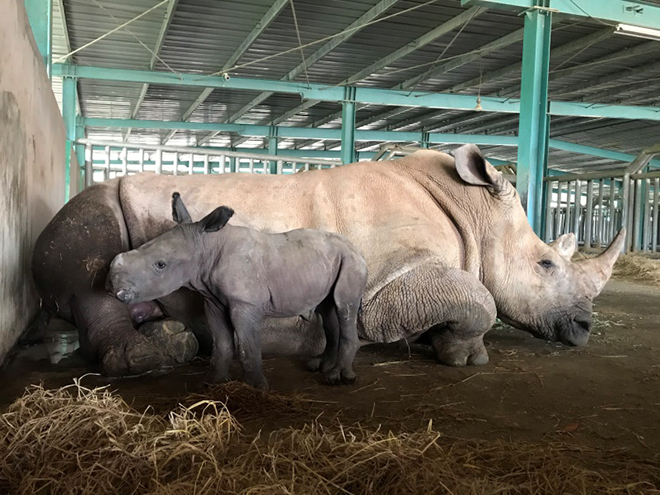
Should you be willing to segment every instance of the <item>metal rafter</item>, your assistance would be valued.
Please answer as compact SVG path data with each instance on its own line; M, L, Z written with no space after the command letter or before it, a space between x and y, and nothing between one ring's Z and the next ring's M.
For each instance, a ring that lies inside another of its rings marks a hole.
M157 58L159 56L176 9L179 0L170 0L167 6L156 43L153 51L149 65L149 70L153 70L156 64ZM144 101L149 87L148 83L143 84L139 95L131 115L132 120L136 118ZM124 141L126 141L130 135L132 129L129 129L123 137Z
M346 78L337 84L337 86L352 84L370 76L387 66L434 41L450 32L483 13L488 10L480 7L473 7L455 17L412 41L388 55L374 62L369 66ZM319 103L319 100L309 100L288 111L283 115L273 120L274 125L284 122L300 112L308 109Z
M358 32L360 27L364 26L371 22L395 4L399 0L382 0L345 29L346 33L340 36L334 38L322 46L315 52L311 56L307 57L305 64L301 63L293 69L285 76L280 80L285 81L292 81L304 72L305 68L308 68L320 60L342 43L350 38ZM225 123L233 123L275 93L271 92L262 92L250 102L228 118ZM202 144L206 142L218 134L211 134L201 138L197 143ZM246 141L241 139L235 143L235 147Z
M276 0L255 26L228 60L224 64L219 72L223 72L234 66L250 47L277 17L288 4L289 0ZM182 120L187 120L194 112L210 95L213 92L214 88L205 88L196 98L187 110L182 114ZM167 143L177 131L170 131L161 141L162 144Z
M589 62L589 65L594 65L599 66L603 64L628 58L655 52L658 48L658 42L652 41L651 42L643 43L634 47L621 50L598 58ZM556 56L558 50L563 49L559 54L564 55L572 51L579 50L594 43L594 40L598 38L597 34L600 33L605 37L607 29L592 34L588 36L561 46L551 51L551 57ZM585 70L583 64L577 64L576 66L558 70L551 71L549 77L549 81L554 81L580 72ZM519 85L513 85L502 89L488 93L488 95L507 96L515 95L519 90ZM438 127L432 128L431 130L445 129L453 124L451 120ZM493 126L511 121L506 116L498 121L494 121ZM581 84L575 91L582 91L589 87ZM584 39L592 37L590 43L585 44ZM477 115L474 119L480 119ZM512 64L511 67L518 64Z

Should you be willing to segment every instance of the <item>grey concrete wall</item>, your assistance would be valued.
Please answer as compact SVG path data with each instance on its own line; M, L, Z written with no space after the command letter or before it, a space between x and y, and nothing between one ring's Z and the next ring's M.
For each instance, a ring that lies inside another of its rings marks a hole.
M0 0L0 107L0 363L6 359L7 354L38 309L39 300L33 286L30 265L33 244L42 229L64 203L65 173L65 130L63 121L33 37L22 0Z

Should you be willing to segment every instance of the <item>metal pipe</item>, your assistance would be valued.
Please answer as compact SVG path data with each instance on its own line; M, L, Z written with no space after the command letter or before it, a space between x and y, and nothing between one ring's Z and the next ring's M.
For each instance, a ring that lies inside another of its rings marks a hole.
M557 191L557 203L555 211L554 226L554 231L553 240L558 238L560 234L561 224L562 201L561 192L561 188L559 183L557 183L558 188Z
M641 180L635 180L633 210L631 217L633 231L632 246L632 251L638 251L640 248L640 231L641 209L642 183Z
M192 175L194 172L194 155L191 153L189 156L189 175Z
M652 249L655 253L658 249L658 223L660 200L660 179L656 178L654 181L653 217L652 238Z
M600 178L598 189L598 212L596 222L597 220L596 237L596 246L600 248L603 244L603 235L604 231L603 226L603 206L604 184L604 180Z
M85 155L87 157L85 161L85 183L86 187L93 185L93 148L90 144L85 146L86 150Z
M546 210L545 233L545 242L550 242L552 238L552 224L553 226L552 217L552 207L551 209L552 195L554 182L548 182L546 186L546 196L547 200L546 205Z
M207 175L210 173L209 162L209 157L208 155L204 155L204 174ZM191 166L192 168L192 165Z
M120 153L122 165L122 173L123 177L128 175L127 158L128 151L126 148L122 148L122 149Z
M158 174L162 174L162 150L158 149L160 150L156 150L156 173Z
M576 238L579 244L580 236L580 229L579 231L580 224L581 202L581 193L582 195L581 186L581 181L576 179L575 184L575 195L574 208L573 227Z
M108 180L110 177L110 147L106 145L105 152L106 150L105 163L104 180Z
M615 222L614 222L616 210L616 199L617 183L616 179L612 179L610 187L610 202L609 223L607 227L608 233L605 243L609 244L613 238L614 234L614 228ZM623 206L621 206L622 213L621 226L624 226L623 219ZM623 205L623 200L621 200L621 205ZM622 186L623 189L623 183Z
M589 180L587 183L587 200L585 216L584 231L584 246L590 248L592 247L592 228L593 206L593 181Z
M642 230L642 251L646 251L649 249L650 235L650 215L651 211L650 192L650 179L643 179L644 185L644 212Z
M159 150L167 152L194 153L202 154L200 151L211 156L225 156L231 158L246 158L248 154L239 152L217 151L210 148L193 148L158 145L145 145L126 143L122 145L130 149L138 149L142 148L156 151ZM117 146L117 143L111 143L85 139L76 141L81 144L89 144L97 146ZM311 163L329 165L338 164L338 160L316 159L305 159ZM267 161L273 159L272 155L264 154L249 153L249 157L256 160L263 160ZM299 160L299 158L282 155L278 155L277 158L287 162Z
M144 172L144 150L145 149L141 148L139 150L139 159L138 157L139 163L139 172Z

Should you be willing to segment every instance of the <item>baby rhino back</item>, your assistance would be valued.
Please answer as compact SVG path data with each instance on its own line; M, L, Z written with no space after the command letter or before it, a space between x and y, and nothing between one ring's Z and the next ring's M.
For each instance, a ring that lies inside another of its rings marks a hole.
M337 286L338 279L342 279L341 287L351 287L360 294L366 284L367 272L366 263L353 245L344 237L334 233L305 229L299 229L280 234L270 234L271 246L263 255L263 260L270 297L268 316L289 316L309 313L328 297L334 299L333 295Z

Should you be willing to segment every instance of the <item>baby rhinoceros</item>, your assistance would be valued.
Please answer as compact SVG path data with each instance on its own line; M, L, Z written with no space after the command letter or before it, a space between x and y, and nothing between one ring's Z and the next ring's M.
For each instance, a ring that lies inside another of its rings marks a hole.
M287 317L317 313L321 316L326 337L325 351L308 364L312 370L320 369L327 384L352 383L357 378L351 366L359 346L357 331L357 316L367 279L367 264L355 248L344 237L334 233L304 229L275 234L227 224L234 212L230 207L220 206L201 220L193 223L180 195L175 192L172 197L173 220L179 224L160 236L131 251L117 255L111 264L105 287L119 300L131 304L161 298L183 287L200 292L204 296L206 316L213 335L213 344L209 382L229 381L229 368L235 352L243 369L243 380L252 386L267 389L268 385L262 371L260 335L264 317Z

